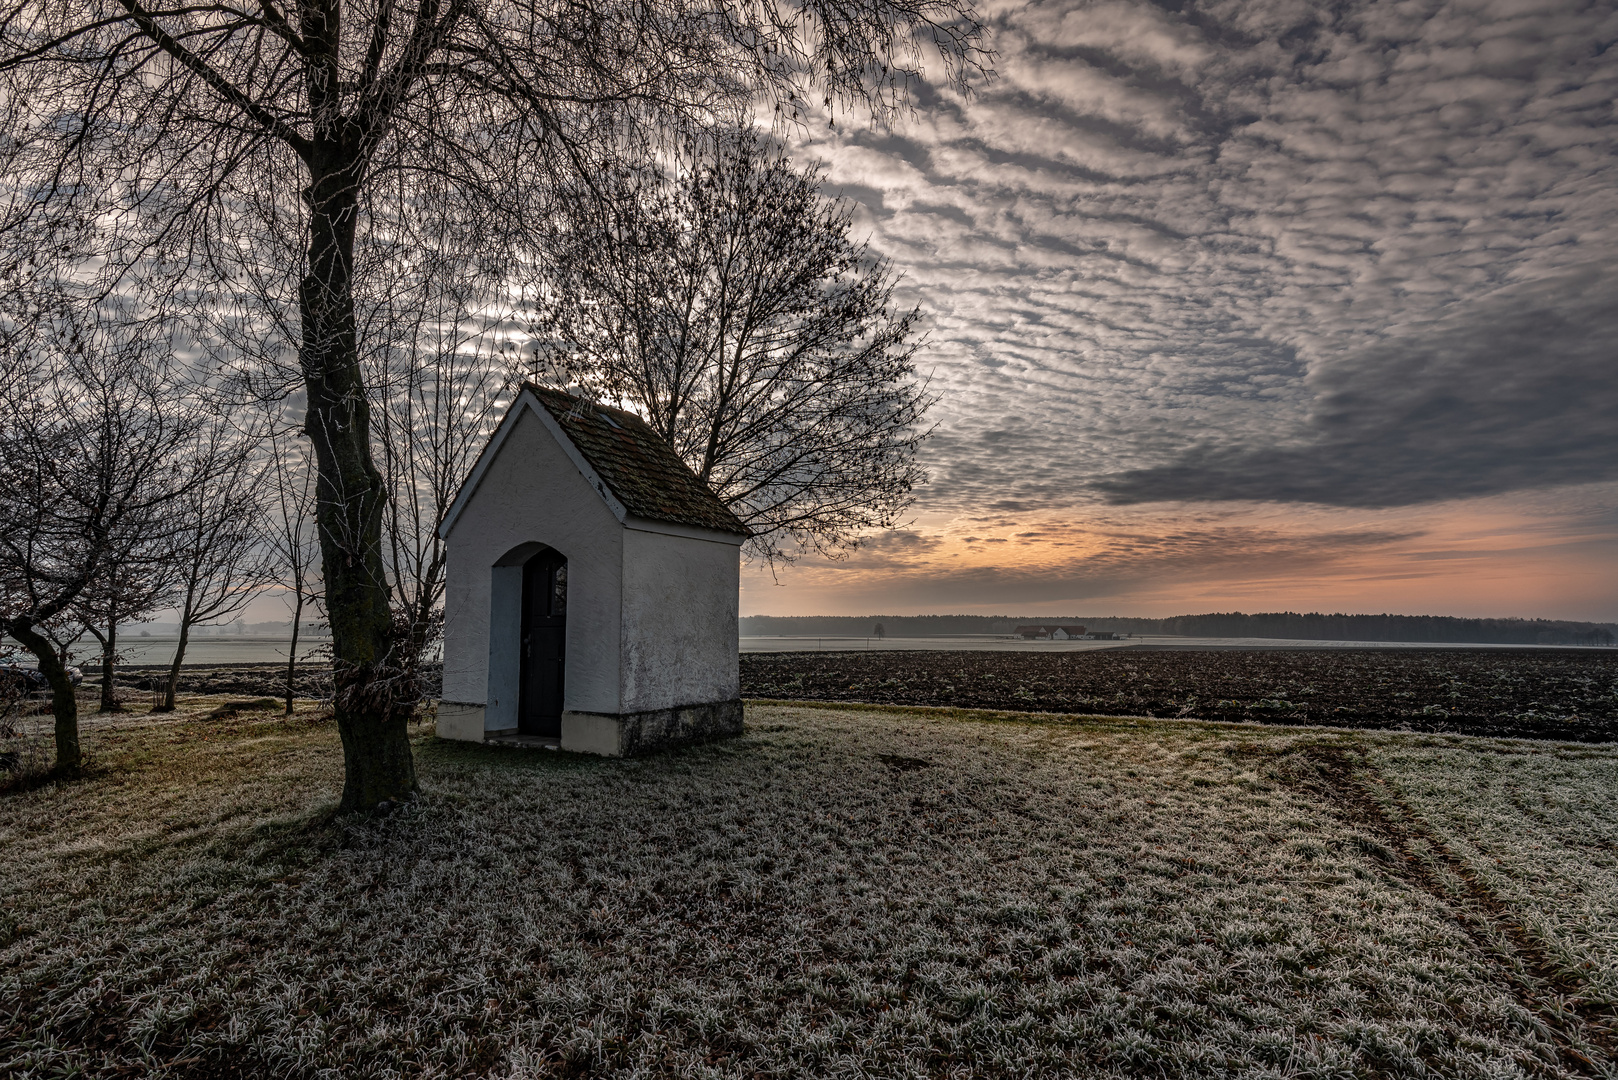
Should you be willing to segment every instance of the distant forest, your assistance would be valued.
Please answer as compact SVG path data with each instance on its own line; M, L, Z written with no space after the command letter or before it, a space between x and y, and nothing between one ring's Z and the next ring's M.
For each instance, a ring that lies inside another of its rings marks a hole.
M1545 645L1611 645L1618 640L1618 623L1591 623L1536 619L1472 619L1441 616L1365 615L1284 612L1250 614L1232 612L1177 616L1160 619L1083 616L999 616L953 615L842 617L832 616L748 616L739 621L742 636L870 636L879 624L888 637L919 637L961 635L1008 635L1021 625L1083 625L1091 631L1200 637L1243 637L1326 640Z

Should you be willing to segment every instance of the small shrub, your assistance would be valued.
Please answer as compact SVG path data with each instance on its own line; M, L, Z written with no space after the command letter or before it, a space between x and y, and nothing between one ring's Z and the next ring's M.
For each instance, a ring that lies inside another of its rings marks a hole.
M42 737L17 737L6 739L0 745L0 793L20 792L36 788L54 778L54 748L50 739Z
M225 702L214 708L203 718L212 720L231 719L244 712L255 712L284 709L284 702L274 698L264 697L251 700Z

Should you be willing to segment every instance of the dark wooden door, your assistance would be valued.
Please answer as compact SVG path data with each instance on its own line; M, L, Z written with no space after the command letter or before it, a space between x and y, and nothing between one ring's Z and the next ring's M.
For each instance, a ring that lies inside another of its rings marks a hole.
M564 695L567 569L566 560L555 551L545 551L525 562L523 578L522 665L519 710L519 730L521 734L559 737Z

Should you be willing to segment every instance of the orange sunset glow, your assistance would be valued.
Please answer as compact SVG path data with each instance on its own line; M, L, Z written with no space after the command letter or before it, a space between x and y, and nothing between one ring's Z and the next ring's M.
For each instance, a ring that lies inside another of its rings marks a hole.
M1474 617L1546 617L1599 620L1618 610L1618 574L1612 573L1618 522L1593 510L1615 495L1610 486L1564 493L1554 502L1501 497L1370 512L1317 507L1172 505L1134 508L1127 514L1103 509L1064 517L919 520L909 529L879 536L842 562L820 560L780 571L774 579L761 567L743 575L743 614L920 614L944 609L966 613L1093 614L1125 613L1153 617L1204 611L1310 610L1410 614L1437 612Z

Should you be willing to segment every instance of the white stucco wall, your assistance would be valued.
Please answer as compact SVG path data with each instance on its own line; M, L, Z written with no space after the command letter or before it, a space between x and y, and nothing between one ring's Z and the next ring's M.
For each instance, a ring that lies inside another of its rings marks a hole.
M739 539L727 542L627 528L623 535L622 651L623 711L633 712L734 700L739 696L738 625Z
M569 579L565 676L565 709L609 713L620 712L619 678L620 622L624 535L622 525L537 417L524 410L447 536L443 700L486 705L485 731L515 727L516 687L514 679L490 681L490 652L515 654L515 642L500 634L491 642L491 614L515 626L512 611L520 612L520 574L494 565L517 545L533 542L549 545L567 558ZM502 576L497 599L492 578Z

